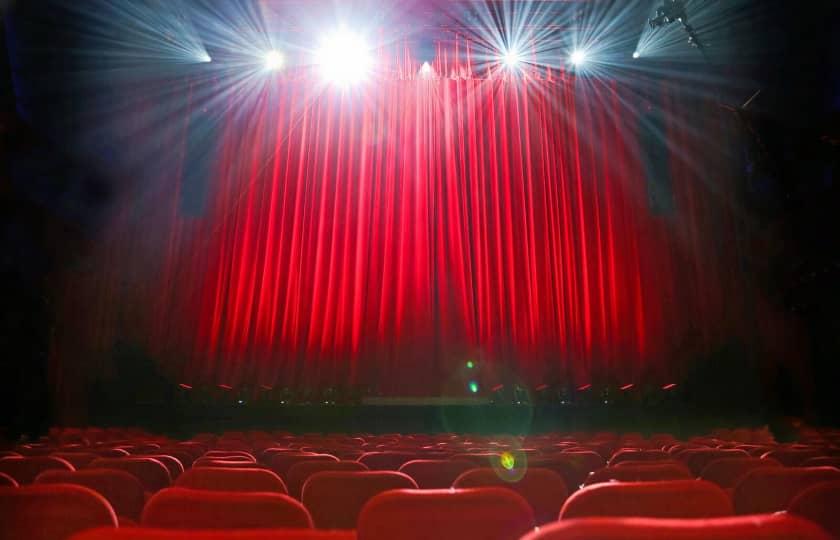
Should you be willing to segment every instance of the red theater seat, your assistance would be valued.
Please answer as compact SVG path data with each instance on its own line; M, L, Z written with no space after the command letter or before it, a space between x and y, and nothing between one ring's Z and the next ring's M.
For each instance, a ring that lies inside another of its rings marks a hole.
M95 491L104 497L111 505L118 516L134 520L139 520L145 501L144 488L140 481L133 475L125 471L113 469L84 469L76 471L53 470L42 473L36 478L35 484L72 484L84 486Z
M524 497L532 507L537 525L556 520L559 512L568 496L568 490L562 477L557 473L549 469L533 468L527 468L524 472L516 470L508 471L504 469L497 470L485 468L465 472L453 483L452 488L471 488L495 486L511 489Z
M154 459L161 462L167 469L170 473L170 477L173 481L179 477L184 472L185 468L183 464L175 457L165 454L149 454L142 456Z
M19 485L15 479L7 474L3 473L0 473L0 487L17 487Z
M86 466L95 459L101 456L91 452L55 452L49 455L53 457L57 457L65 460L73 465L74 468L79 469Z
M677 458L688 466L693 475L699 476L705 467L710 463L716 460L724 458L745 458L750 457L748 453L742 450L732 449L690 449L677 454Z
M312 529L280 529L258 530L214 531L188 531L142 528L122 528L118 529L95 529L74 535L71 540L356 540L356 534L351 531L327 531Z
M145 527L180 529L217 529L312 528L312 522L308 512L299 502L284 494L261 492L227 492L196 490L180 488L169 488L160 491L148 501L142 514L141 525Z
M659 482L623 482L595 484L584 488L570 496L560 512L560 519L613 516L618 517L698 518L722 517L732 515L732 505L726 493L716 485L708 482L696 480L675 480Z
M511 490L492 487L472 489L424 490L399 490L387 492L374 497L363 509L359 518L357 532L359 540L462 540L514 540L534 527L533 511L526 500Z
M840 480L840 470L828 467L802 468L789 468L783 467L756 469L746 474L735 487L732 496L735 512L739 514L752 514L765 513L785 510L794 497L809 487L821 482Z
M816 457L820 457L825 455L823 450L810 448L778 448L765 453L760 457L775 459L787 467L793 467L802 465L807 460Z
M324 529L355 529L359 514L366 502L381 493L389 490L418 488L416 484L408 475L393 471L327 471L313 474L303 486L301 500L311 514L316 527Z
M625 461L665 461L673 458L666 452L661 450L620 450L611 457L608 463L611 467Z
M782 466L780 463L772 459L764 459L748 457L737 457L733 458L724 458L713 461L704 468L699 475L702 479L713 482L725 489L733 488L737 484L744 475L753 470L761 468L778 468Z
M177 487L205 490L236 492L270 492L287 494L286 486L280 477L273 472L265 469L255 468L225 468L206 467L189 469L174 482Z
M204 453L203 457L233 461L248 461L253 463L257 462L255 456L250 453L245 451L227 450L210 450Z
M285 478L290 468L297 463L315 461L324 461L339 462L338 458L329 454L303 453L280 453L272 455L270 462L270 469L275 472L283 478Z
M631 482L677 480L688 480L693 478L688 468L680 464L647 462L650 464L628 464L631 462L624 462L619 466L612 466L592 472L585 480L585 485L589 485L603 482L616 481Z
M817 484L803 491L793 499L788 508L788 512L803 517L820 525L836 538L840 538L840 480L836 481L826 482Z
M192 468L214 467L215 468L226 468L245 469L262 468L261 464L243 460L230 461L230 460L207 458L199 458L193 463Z
M0 488L0 537L4 540L65 540L77 532L97 527L117 527L117 519L112 508L104 498L94 491L84 487L73 485L57 484Z
M804 467L832 467L840 469L840 456L823 456L819 457L810 458L799 464Z
M9 457L0 459L0 473L4 473L14 478L17 483L21 485L31 484L40 473L49 470L63 470L72 471L76 469L67 461L60 458L48 456L33 456L31 457Z
M417 453L399 452L391 452L386 451L382 452L368 452L359 457L357 461L364 464L372 471L397 471L404 464L419 457Z
M368 471L367 467L363 464L355 461L328 461L306 461L294 464L289 469L286 476L287 480L286 484L290 495L300 500L303 486L310 476L318 472L331 471Z
M677 519L628 518L598 518L576 519L558 522L547 525L525 536L520 540L830 540L829 536L816 525L800 518L782 514L771 515L732 517L687 520Z
M453 483L462 473L476 468L475 464L469 461L455 460L441 460L421 459L407 462L400 467L399 471L408 475L415 481L419 488L424 489L441 489L450 487Z
M146 491L153 493L171 485L171 477L167 468L159 461L152 458L140 457L128 457L126 458L100 458L88 464L90 468L99 468L118 469L123 470L137 477L143 485Z

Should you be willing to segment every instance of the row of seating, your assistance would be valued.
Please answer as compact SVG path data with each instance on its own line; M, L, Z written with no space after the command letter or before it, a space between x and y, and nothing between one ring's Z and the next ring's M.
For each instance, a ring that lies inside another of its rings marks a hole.
M679 441L667 435L652 437L598 435L586 438L554 434L525 439L442 435L331 436L248 433L204 434L183 442L141 433L81 434L69 441L64 431L47 440L3 449L5 457L0 458L0 482L15 500L26 499L43 509L45 499L32 491L84 486L103 500L119 525L172 530L271 528L360 529L370 506L388 494L396 497L406 520L417 520L437 505L457 507L461 522L441 523L451 531L494 507L487 494L503 492L528 509L529 528L542 524L553 530L557 521L636 518L730 519L735 513L753 516L786 509L816 522L840 536L833 513L823 510L837 501L840 470L831 466L837 454L836 434L821 434L800 445L778 445L760 435L741 442L711 437ZM8 517L26 526L33 513L11 512ZM481 504L458 505L453 497L468 501L468 494ZM501 539L520 536L497 528Z

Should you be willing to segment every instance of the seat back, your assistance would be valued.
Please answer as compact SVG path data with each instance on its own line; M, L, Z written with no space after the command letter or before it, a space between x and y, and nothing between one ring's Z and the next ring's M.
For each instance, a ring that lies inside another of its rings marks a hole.
M658 482L620 482L595 484L584 488L569 497L560 512L560 519L566 519L584 517L605 517L609 516L675 518L701 518L720 517L732 515L732 505L726 493L715 484L698 480L674 480Z
M319 453L276 453L271 455L269 468L285 479L289 469L294 465L298 463L310 461L325 461L336 462L340 460L336 457L329 454L320 454Z
M210 450L204 453L203 457L214 459L219 459L231 461L245 461L255 463L256 459L254 455L246 451L228 450Z
M190 469L182 474L175 482L175 487L204 490L236 492L270 492L287 494L286 486L280 477L273 472L266 469L252 468L203 467Z
M840 480L840 470L830 467L798 468L779 467L781 468L762 468L750 471L738 483L734 488L732 496L735 512L739 514L752 514L767 513L785 510L794 497L809 487L824 481Z
M788 512L805 518L818 524L836 538L840 538L840 480L817 484L804 490L795 497L788 507Z
M73 536L71 540L183 540L187 538L191 540L356 540L356 534L351 531L325 531L313 529L285 529L218 531L190 531L186 533L179 530L140 528L105 529L101 528L83 532Z
M141 525L148 527L179 529L249 529L294 527L303 528L311 528L312 522L308 512L299 502L284 494L261 492L228 492L197 490L181 488L167 488L155 494L146 504L141 517Z
M782 466L780 463L772 459L764 459L748 457L729 457L715 460L708 464L701 472L699 476L703 479L715 483L724 488L733 488L740 480L745 475L752 470L762 468L778 468Z
M167 469L169 471L171 480L175 480L184 472L185 468L181 461L175 457L167 454L145 454L144 457L155 459L163 464Z
M409 452L400 452L382 451L380 452L368 452L359 457L357 461L364 464L370 471L398 471L401 466L409 461L417 459L419 455Z
M116 469L84 469L75 471L53 470L43 472L35 480L35 484L72 484L84 486L97 492L109 502L118 516L135 520L139 520L145 501L144 488L141 482L133 475L125 471Z
M742 450L734 449L692 449L679 453L677 457L687 465L695 477L699 476L704 468L710 463L718 459L735 457L742 458L750 457L748 453Z
M800 466L807 467L834 467L840 469L840 456L822 456L810 458L801 463Z
M686 520L680 519L624 518L595 518L566 520L550 524L526 535L520 540L648 540L652 539L689 540L829 540L829 536L816 525L800 518L783 514Z
M324 529L352 529L356 527L359 514L366 503L375 496L386 491L398 489L415 489L418 485L407 475L394 471L326 471L312 474L303 486L301 500L311 514L316 527Z
M99 457L97 454L90 452L78 452L65 451L63 452L53 452L49 456L61 458L72 464L74 468L79 469L87 466L90 462Z
M121 458L100 458L91 462L89 468L101 468L118 469L123 470L137 477L143 485L146 491L153 493L170 486L171 482L171 477L166 466L156 459L144 457L125 457Z
M77 532L96 527L117 527L117 519L113 509L103 497L92 490L81 486L60 484L41 484L21 487L0 487L0 538L7 539L44 540L65 540Z
M39 474L45 471L54 469L72 471L76 469L66 460L57 457L49 456L31 456L29 457L12 457L0 458L0 473L4 473L15 479L16 482L21 485L31 484Z
M693 478L688 468L681 464L648 462L648 464L630 464L626 461L620 466L612 466L592 472L585 481L585 485L589 485L603 482L616 481L632 482L649 481L684 480L688 480Z
M611 457L608 463L610 466L616 465L625 461L663 461L670 460L671 456L667 452L660 450L620 450Z
M0 473L0 487L18 487L19 485L15 479L7 474L4 473Z
M400 467L399 471L409 475L421 489L441 489L450 487L460 475L469 470L475 469L477 465L472 462L463 460L429 459L421 459L408 461Z
M493 486L507 488L519 493L532 507L537 525L556 520L560 510L569 494L562 476L550 469L534 468L528 468L524 471L508 471L504 469L498 470L483 468L468 471L459 476L452 485L453 488L473 488Z
M824 456L823 450L812 448L776 448L765 453L760 457L775 459L787 467L794 467L802 465L807 460L816 457Z
M494 487L471 489L417 490L399 490L386 492L376 496L364 507L358 521L357 535L359 540L425 540L432 538L439 540L508 540L517 538L534 527L533 511L526 500L512 490Z
M303 486L310 476L318 472L331 471L368 471L367 467L363 464L355 461L337 461L326 460L322 461L305 461L294 464L289 469L286 476L286 484L290 495L300 500Z

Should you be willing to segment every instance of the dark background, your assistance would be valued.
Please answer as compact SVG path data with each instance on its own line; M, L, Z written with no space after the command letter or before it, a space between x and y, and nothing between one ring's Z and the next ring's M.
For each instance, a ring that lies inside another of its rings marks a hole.
M739 26L749 28L748 38L758 53L742 59L732 50L722 71L752 82L763 91L749 109L733 111L743 123L741 205L749 209L754 241L768 247L769 258L746 262L758 285L774 304L793 314L805 332L802 362L809 364L813 379L803 386L787 371L759 379L735 344L701 365L671 404L672 410L691 415L750 410L758 422L792 415L820 424L840 424L840 401L836 397L840 376L840 230L838 196L840 157L840 12L836 2L795 3L785 0L756 0L762 16ZM66 20L57 0L27 0L5 14L0 36L0 384L1 436L42 433L51 421L49 362L56 276L77 263L98 236L115 193L126 186L102 172L107 155L91 156L76 144L85 126L81 104L88 96L74 75L81 68L71 58L55 52L80 46L75 22ZM126 354L125 384L133 387L133 394L162 383L141 354ZM165 415L161 408L101 421L122 422ZM43 44L22 54L21 44Z

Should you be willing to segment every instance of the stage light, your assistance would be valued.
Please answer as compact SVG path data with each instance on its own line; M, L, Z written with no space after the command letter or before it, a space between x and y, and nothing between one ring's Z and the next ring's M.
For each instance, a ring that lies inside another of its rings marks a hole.
M203 54L199 56L198 61L204 63L208 63L212 62L212 58L207 53L203 53Z
M479 392L479 384L475 381L470 381L468 384L468 388L470 392L474 394Z
M468 369L471 369L475 367L475 365L473 361L469 360L470 361L467 361L466 365Z
M426 78L430 78L433 74L433 69L429 63L430 62L423 62L420 69L420 73L421 77Z
M284 63L284 59L281 53L275 50L273 50L266 53L264 57L264 66L266 70L271 71L275 71L281 69Z
M572 64L577 66L583 64L586 60L586 52L580 49L576 49L578 50L573 51L570 56L570 60Z
M373 64L373 60L370 49L362 37L345 29L342 29L326 37L322 42L316 56L316 62L319 66L323 77L329 82L343 86L357 83L365 79Z
M509 49L502 55L501 59L505 66L509 68L514 68L518 66L522 60L520 53L514 49Z
M633 59L637 59L640 58L641 55L640 55L639 51L634 51L632 55Z
M512 470L516 464L516 460L514 455L510 452L503 452L500 457L500 463L503 468L507 470Z

